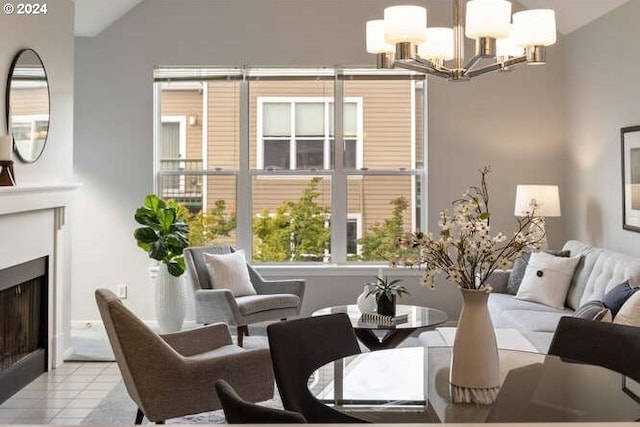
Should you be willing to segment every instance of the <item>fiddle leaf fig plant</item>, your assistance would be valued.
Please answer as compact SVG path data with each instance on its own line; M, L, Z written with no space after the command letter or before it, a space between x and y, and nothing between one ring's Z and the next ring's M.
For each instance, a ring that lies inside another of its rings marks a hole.
M185 270L183 251L189 244L188 236L189 228L179 215L180 205L173 201L166 202L155 195L151 194L146 196L143 206L138 208L135 213L135 219L137 223L143 225L133 232L138 246L148 253L149 257L167 265L168 272L175 277L181 276Z

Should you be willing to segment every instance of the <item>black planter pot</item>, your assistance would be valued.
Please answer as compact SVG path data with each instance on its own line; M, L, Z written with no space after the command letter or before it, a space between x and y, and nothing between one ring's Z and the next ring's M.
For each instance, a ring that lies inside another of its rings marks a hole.
M396 312L396 298L395 294L390 300L386 295L382 294L378 299L377 304L377 310L378 314L382 315L395 316Z

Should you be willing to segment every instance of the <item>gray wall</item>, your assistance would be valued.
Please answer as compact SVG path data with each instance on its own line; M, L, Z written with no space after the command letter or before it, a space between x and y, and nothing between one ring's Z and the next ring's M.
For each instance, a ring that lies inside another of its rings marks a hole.
M149 261L136 246L132 238L134 209L152 188L152 73L154 65L290 65L294 66L374 64L374 57L365 52L364 21L382 16L384 6L402 1L382 0L180 0L146 0L95 39L76 39L75 167L82 184L74 217L73 320L98 319L91 292L97 287L113 287L118 283L129 284L129 305L145 319L153 319L153 289L146 270ZM431 228L435 226L437 213L477 180L477 170L488 163L494 171L491 181L494 230L514 231L513 203L517 183L559 183L564 200L563 162L564 153L561 45L551 48L549 66L521 68L510 74L481 77L470 83L453 84L435 79L429 83L429 179ZM334 277L310 277L306 311L332 301L350 303L361 290L363 276L349 276L338 282ZM456 294L442 284L436 293L416 289L416 297L426 304L450 305ZM451 22L450 2L421 2L429 7L430 23L443 25ZM550 245L559 246L565 239L563 218L549 220ZM339 284L341 292L327 293L328 288Z
M74 45L73 30L73 3L69 0L61 0L49 5L48 14L36 16L0 14L0 70L3 70L0 79L0 92L2 99L0 110L0 134L6 134L6 115L4 97L8 72L15 54L20 50L26 48L33 48L41 57L49 78L51 102L51 116L50 131L47 144L41 158L34 164L25 164L15 158L14 169L18 186L62 182L69 182L73 174L73 52Z
M74 12L72 0L57 0L48 4L48 14L39 16L13 15L0 14L0 69L2 73L0 79L0 91L2 101L0 108L0 134L6 134L6 115L4 99L7 75L14 56L21 49L32 48L41 56L48 75L51 101L51 120L47 145L41 157L36 163L28 164L22 163L14 157L14 170L18 186L26 186L69 182L73 175L73 121L74 84L73 63L74 47L73 26ZM69 275L71 258L70 241L64 241L65 259L64 307L67 308L71 298L71 279ZM62 317L65 325L65 343L69 342L69 324L71 317L71 310L65 310ZM10 236L0 226L0 236ZM13 244L5 239L2 244ZM65 228L70 228L69 221Z
M640 256L640 234L622 229L622 197L620 128L640 124L640 87L637 83L637 71L640 66L640 58L637 41L640 37L640 28L636 20L640 14L640 1L631 1L594 22L576 31L566 38L565 58L566 64L565 93L567 109L567 141L568 153L566 173L568 185L571 189L567 215L572 220L567 223L568 235L596 245L618 250Z

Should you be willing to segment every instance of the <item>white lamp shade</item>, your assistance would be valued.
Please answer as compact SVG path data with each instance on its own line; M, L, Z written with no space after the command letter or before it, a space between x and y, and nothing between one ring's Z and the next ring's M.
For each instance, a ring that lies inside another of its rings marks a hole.
M519 185L517 186L514 216L527 216L532 209L532 204L536 204L535 217L557 217L561 216L559 193L558 186L552 185Z
M524 48L520 46L516 45L512 32L512 27L509 34L508 38L498 39L496 42L496 56L501 57L516 57L524 55Z
M380 19L378 20L371 20L366 22L366 48L367 52L375 54L382 53L391 53L395 51L395 46L385 42L384 31L384 20Z
M449 60L454 59L454 36L453 29L441 27L426 28L426 41L418 46L418 52L419 56L432 60L436 59Z
M513 16L513 34L516 44L521 47L536 46L547 46L555 44L557 39L555 11L548 9L534 9L515 13Z
M467 3L466 15L465 34L467 37L475 39L486 37L494 38L498 39L507 37L509 33L509 26L511 22L511 2L504 0L472 0Z
M384 22L385 40L387 43L394 44L402 42L411 42L417 44L424 42L425 32L427 25L427 11L424 7L403 5L401 6L392 6L384 9Z

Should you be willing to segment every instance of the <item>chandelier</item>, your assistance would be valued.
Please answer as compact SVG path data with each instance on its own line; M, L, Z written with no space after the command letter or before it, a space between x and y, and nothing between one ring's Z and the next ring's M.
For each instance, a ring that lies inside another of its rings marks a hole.
M384 8L384 19L368 21L366 25L366 44L368 52L377 54L377 68L391 68L398 67L445 78L451 81L466 81L476 76L495 71L509 71L513 65L525 62L530 65L537 65L546 63L546 47L556 43L556 26L555 11L548 9L527 10L511 14L511 3L506 0L469 0L466 5L466 19L463 25L463 0L454 0L453 10L454 28L427 27L427 11L424 7L400 5ZM464 65L464 36L476 40L475 55ZM446 65L447 61L452 61L451 65Z

